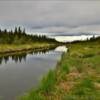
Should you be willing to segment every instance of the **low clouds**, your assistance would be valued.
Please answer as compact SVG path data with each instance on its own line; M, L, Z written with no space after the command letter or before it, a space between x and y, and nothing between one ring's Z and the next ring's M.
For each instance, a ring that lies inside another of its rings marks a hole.
M85 26L71 27L64 26L60 26L54 27L56 26L52 27L48 27L40 28L35 28L31 29L30 33L34 32L33 33L43 34L43 32L46 36L46 34L49 35L54 36L58 35L62 36L60 35L64 36L68 35L66 36L79 35L84 35L82 34L87 35L93 35L91 34L99 35L100 33L100 25L87 25Z
M37 32L50 33L51 35L55 35L66 34L64 35L71 34L75 34L82 33L86 32L95 33L99 34L100 30L100 1L85 1L77 0L73 1L57 0L53 1L47 0L39 0L37 1L33 0L27 1L29 0L15 1L10 0L8 1L0 1L0 20L1 26L6 27L16 25L22 25L27 28L28 31L31 32Z

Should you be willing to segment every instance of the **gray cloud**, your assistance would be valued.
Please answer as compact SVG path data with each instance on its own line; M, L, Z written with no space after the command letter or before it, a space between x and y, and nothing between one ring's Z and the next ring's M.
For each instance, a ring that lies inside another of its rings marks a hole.
M78 0L72 1L68 1L62 0L64 1L57 0L53 1L47 0L40 0L36 1L36 0L31 1L33 0L27 1L29 0L14 1L10 0L8 1L0 1L0 22L2 27L9 27L15 25L22 25L30 29L31 31L36 32L55 33L62 34L82 32L96 32L98 31L99 33L100 25L100 1L84 1Z

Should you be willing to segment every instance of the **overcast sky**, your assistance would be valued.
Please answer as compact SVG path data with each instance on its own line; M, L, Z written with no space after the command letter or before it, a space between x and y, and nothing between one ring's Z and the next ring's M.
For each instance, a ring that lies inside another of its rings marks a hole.
M0 0L0 27L7 27L7 28L18 25L21 25L27 28L28 31L33 32L40 32L56 35L78 34L86 32L89 32L90 34L95 33L100 34L100 1L96 0L87 0L81 1L83 0L32 0L15 0Z

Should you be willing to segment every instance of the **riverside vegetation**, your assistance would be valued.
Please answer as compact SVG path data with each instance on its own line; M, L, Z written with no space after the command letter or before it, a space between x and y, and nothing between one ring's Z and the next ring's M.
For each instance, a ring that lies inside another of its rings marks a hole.
M55 45L56 44L58 44L58 42L54 39L49 38L43 35L30 35L26 34L25 29L23 30L22 31L20 27L17 28L16 26L14 31L10 30L12 31L7 31L6 29L4 30L0 30L0 53L6 53L15 52L27 50L32 49L37 49L48 48Z
M58 62L57 67L55 70L50 70L46 76L44 76L38 88L39 89L32 89L30 92L19 98L21 100L100 100L100 37L96 38L92 38L91 40L89 40L82 42L79 41L71 43L68 43L67 46L69 48L68 52L63 54L60 62Z

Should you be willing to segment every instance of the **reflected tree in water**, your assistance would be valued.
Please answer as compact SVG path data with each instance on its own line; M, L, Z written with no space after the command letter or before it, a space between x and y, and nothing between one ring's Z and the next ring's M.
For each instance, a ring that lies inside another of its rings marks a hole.
M50 51L55 49L57 47L53 47L51 48L47 48L40 50L42 49L38 50L34 50L22 52L18 53L11 54L7 55L9 54L5 55L2 55L0 58L0 63L1 65L4 60L5 64L10 60L11 57L12 61L15 61L13 62L18 63L22 61L22 60L25 61L26 61L27 56L28 54L33 55L33 54L37 55L40 54L44 54Z

